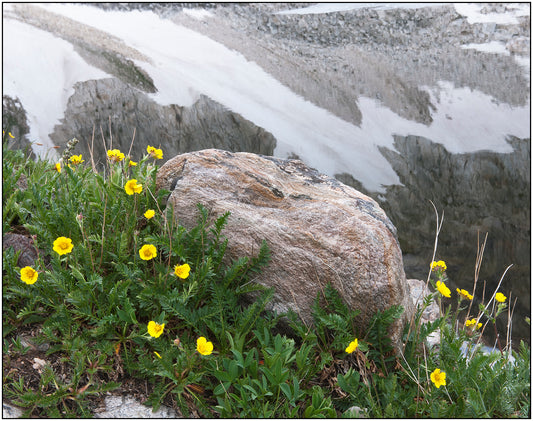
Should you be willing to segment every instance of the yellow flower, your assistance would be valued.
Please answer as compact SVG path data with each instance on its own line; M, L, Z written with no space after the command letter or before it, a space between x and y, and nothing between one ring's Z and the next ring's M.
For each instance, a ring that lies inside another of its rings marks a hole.
M127 181L125 185L125 190L128 195L132 195L135 193L141 193L142 191L142 184L137 184L137 180L136 179L132 179L128 181Z
M114 162L119 162L123 160L124 158L124 154L119 151L121 150L115 149L111 150L108 150L107 153L109 159Z
M431 269L432 271L443 270L441 271L446 271L447 267L444 261L440 260L438 261L433 261L431 264Z
M133 166L137 166L138 163L130 159L128 163L128 165L129 167Z
M357 338L353 340L345 350L345 352L349 353L350 354L354 352L358 346L358 340Z
M433 383L434 383L437 388L440 388L440 386L445 386L446 384L446 373L441 371L440 369L436 369L431 373L430 378Z
M457 288L457 291L460 296L460 297L468 299L468 300L472 300L473 298L473 296L467 291L466 290Z
M476 330L481 328L482 327L482 323L477 323L477 326L476 323L476 319L465 320L465 326L468 327L474 327L475 325Z
M55 166L55 170L59 173L61 173L61 165L60 163L56 163Z
M209 355L212 353L213 349L213 344L204 337L199 337L197 340L197 351L202 355Z
M153 158L158 159L162 159L163 157L163 153L161 149L158 149L152 146L147 146L147 151Z
M37 271L35 271L32 267L28 266L22 268L20 274L21 280L27 284L29 284L29 285L33 284L37 281L38 275Z
M507 297L503 294L499 292L495 294L495 297L496 301L501 302L503 302L502 303L506 301Z
M151 219L155 214L155 211L151 209L147 210L144 214L144 215L147 219Z
M149 335L155 338L158 338L163 332L165 324L159 324L154 321L150 321L147 326L147 328Z
M154 351L154 353L159 359L163 359L162 358L158 352Z
M73 248L72 240L70 238L64 237L59 237L54 241L53 246L53 250L59 254L60 255L62 255L67 254L71 252Z
M144 244L139 251L139 256L140 254L141 259L146 260L151 260L151 259L156 257L157 256L157 252L156 247L151 244Z
M186 263L187 264L180 265L176 265L174 269L174 272L176 276L182 279L186 279L189 275L190 271L190 266Z
M438 291L444 296L448 298L452 297L451 296L451 292L447 286L442 282L441 281L437 281L436 284Z
M69 158L70 163L74 165L77 165L82 163L85 161L82 159L82 155L81 154L79 155L73 155L73 156Z

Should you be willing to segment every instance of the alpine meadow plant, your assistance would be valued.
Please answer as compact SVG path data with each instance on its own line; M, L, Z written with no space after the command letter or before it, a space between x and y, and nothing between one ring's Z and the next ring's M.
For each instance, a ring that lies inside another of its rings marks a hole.
M390 326L402 316L403 308L396 305L374 314L364 331L358 327L359 309L349 308L333 285L325 285L312 306L313 325L306 325L294 312L279 314L266 310L274 292L255 283L256 275L268 265L270 254L265 240L255 256L227 259L228 240L223 234L230 212L215 217L199 203L197 225L186 228L178 223L174 209L165 205L169 192L156 189L157 163L164 151L149 145L144 156L129 156L117 149L106 150L104 174L95 171L94 158L73 153L77 141L70 141L59 162L31 161L24 152L6 147L13 137L3 132L3 232L19 232L32 239L39 256L30 266L17 267L20 254L9 247L3 251L3 327L4 397L23 408L25 417L89 417L92 398L120 387L122 381L133 378L151 385L146 403L155 409L163 404L179 408L184 416L285 418L342 417L529 417L530 408L530 350L523 342L514 351L508 343L500 344L496 352L485 353L479 345L485 328L496 329L495 321L508 307L510 294L496 291L485 305L482 301L476 314L471 308L477 288L450 290L444 260L430 262L427 283L434 291L420 303L403 336L403 350L394 349L388 334ZM39 371L29 376L8 368L17 359L29 358L30 348L22 346L19 330L33 329L38 343L48 345ZM435 300L440 305L437 319L423 323L422 312ZM427 338L437 335L440 340L438 346L429 346ZM452 313L452 299L458 302Z

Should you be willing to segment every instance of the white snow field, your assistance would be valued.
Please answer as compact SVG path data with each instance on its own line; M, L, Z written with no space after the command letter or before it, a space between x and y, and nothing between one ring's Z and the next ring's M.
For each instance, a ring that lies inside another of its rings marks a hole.
M162 105L175 104L188 107L204 94L273 134L277 140L275 155L283 158L294 152L309 165L329 175L346 172L352 175L371 191L383 191L385 185L400 184L398 177L379 151L378 146L393 148L393 134L424 136L445 146L450 152L459 153L489 150L505 153L513 150L505 140L507 135L530 137L530 107L512 107L476 90L455 87L447 80L427 89L437 109L432 112L433 122L428 126L402 118L373 99L361 97L357 99L363 117L360 127L345 121L299 96L267 73L255 63L246 60L242 55L203 35L164 19L149 11L108 11L82 4L39 3L40 7L111 34L149 58L150 62L133 60L151 76L158 91L150 97ZM4 69L3 74L4 94L19 97L28 114L31 128L30 139L46 145L35 151L41 155L52 145L48 135L63 116L67 100L73 91L72 86L79 81L109 77L105 73L87 64L74 50L71 44L50 34L10 18L4 8ZM198 19L208 18L210 13L188 12ZM474 16L477 10L474 6L459 6ZM502 53L499 48L493 48L495 53Z

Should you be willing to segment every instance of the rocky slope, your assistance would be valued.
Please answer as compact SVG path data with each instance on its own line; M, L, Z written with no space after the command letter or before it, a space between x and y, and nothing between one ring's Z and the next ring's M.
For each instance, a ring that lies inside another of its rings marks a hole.
M176 105L161 106L138 89L116 78L112 78L80 83L75 86L75 93L69 99L65 116L61 124L56 126L52 136L59 145L75 133L77 138L88 140L79 146L83 153L88 154L90 145L96 157L104 157L105 153L102 137L106 139L106 149L117 148L124 151L131 151L132 156L141 156L146 150L146 143L164 147L164 161L180 153L214 147L232 151L248 151L272 156L276 141L271 134L207 97L202 95L191 107L183 107Z

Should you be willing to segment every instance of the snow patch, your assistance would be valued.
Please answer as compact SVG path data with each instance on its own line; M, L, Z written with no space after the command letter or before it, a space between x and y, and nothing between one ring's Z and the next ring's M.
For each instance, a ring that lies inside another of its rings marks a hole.
M8 95L14 98L19 98L26 111L30 130L29 136L30 142L41 142L43 146L32 144L33 151L38 156L44 157L48 155L51 160L57 158L57 153L55 149L51 149L54 145L49 135L64 116L68 99L74 92L74 84L80 81L110 77L106 73L86 63L75 51L71 44L44 31L27 24L11 19L3 19L3 55L5 59L3 67L3 95Z
M195 9L186 8L182 9L183 14L184 13L191 17L192 17L198 20L204 20L204 19L213 17L213 15L210 11L203 9Z
M505 43L496 41L492 41L488 43L473 43L462 45L461 48L466 49L474 49L481 52L500 54L509 55L510 53L506 48Z
M472 24L479 23L493 23L505 25L512 24L519 24L518 17L521 16L529 16L530 14L529 3L503 3L506 7L506 13L481 13L482 9L488 5L485 3L453 3L454 6L457 12L467 18L468 23Z

